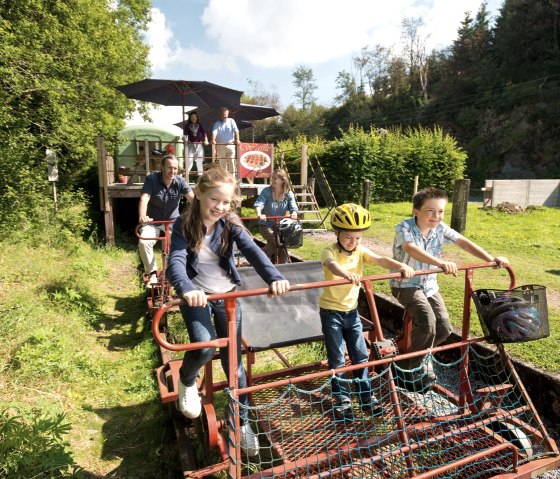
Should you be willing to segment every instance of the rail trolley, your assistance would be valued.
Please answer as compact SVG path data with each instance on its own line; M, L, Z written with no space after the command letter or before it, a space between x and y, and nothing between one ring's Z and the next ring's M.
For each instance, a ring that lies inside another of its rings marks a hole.
M169 253L171 232L172 226L176 220L160 220L144 223L159 227L164 226L164 234L157 237L145 237L141 235L140 228L145 224L138 224L135 228L134 232L137 239L142 240L161 241L161 266L157 272L157 283L153 284L151 288L147 288L147 302L148 312L152 317L162 305L166 302L173 300L171 287L166 278L167 261ZM148 283L149 277L145 272L142 276L142 280L145 286Z
M477 269L493 267L494 263L469 264L459 268L464 274L464 300L462 334L459 341L415 353L406 352L408 320L401 341L385 337L374 293L375 282L398 277L396 273L362 277L368 311L363 315L364 333L372 351L368 367L372 390L383 406L382 414L370 416L362 412L356 401L350 417L339 418L329 391L334 372L349 372L365 364L329 370L325 360L296 365L288 353L296 345L322 341L318 309L318 296L322 287L345 284L347 280L323 281L320 261L277 265L292 286L289 293L281 297L267 297L268 290L252 268L239 268L246 289L208 297L225 300L230 325L228 337L205 343L191 343L179 340L172 329L170 316L180 302L175 298L158 309L153 318L152 331L162 353L162 364L156 372L162 402L168 404L177 435L184 477L279 478L463 478L528 478L560 466L559 450L543 424L502 344L498 343L481 350L489 337L470 338L471 297L474 292L474 274ZM198 382L203 408L201 416L194 420L186 420L175 408L181 358L172 356L187 350L208 347L223 347L236 342L235 307L237 297L243 304L243 343L248 384L247 388L239 389L235 372L237 363L236 347L229 348L230 381L218 378L211 362L207 364ZM411 392L396 380L399 370L399 359L421 355L432 363L436 381L427 391ZM247 457L240 447L240 408L239 397L243 393L250 394L249 416L253 430L258 432L260 449L256 457ZM272 357L279 359L272 367L260 368ZM515 286L515 275L509 268L511 289ZM415 273L421 275L442 270L426 270Z

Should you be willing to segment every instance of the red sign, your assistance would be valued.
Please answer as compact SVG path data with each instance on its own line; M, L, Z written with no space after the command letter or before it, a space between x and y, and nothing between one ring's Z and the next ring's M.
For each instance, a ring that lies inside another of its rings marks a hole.
M269 178L272 176L273 166L273 144L243 143L239 144L239 172L241 178Z

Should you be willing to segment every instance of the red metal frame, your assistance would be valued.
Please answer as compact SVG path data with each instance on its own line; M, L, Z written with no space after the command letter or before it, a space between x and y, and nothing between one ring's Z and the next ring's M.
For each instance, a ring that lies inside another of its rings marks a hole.
M134 233L137 238L142 240L161 241L162 245L162 252L161 257L162 265L157 274L158 283L152 286L148 291L148 309L151 316L167 301L172 300L171 286L166 277L167 259L169 255L170 245L170 235L171 227L175 222L175 220L161 220L138 224L135 228ZM153 238L141 236L139 232L140 228L146 225L155 225L153 226L165 225L164 234ZM145 284L149 278L144 273L143 278Z
M460 342L432 348L428 351L406 352L395 357L380 359L332 370L310 372L317 364L294 367L287 367L283 370L253 375L247 367L248 384L247 388L239 389L237 374L237 351L235 347L228 348L230 369L228 382L213 382L210 363L207 365L202 384L203 403L207 421L215 421L208 429L210 446L218 450L223 462L212 467L213 471L227 469L232 463L234 468L230 473L233 477L241 477L241 452L239 446L229 449L220 432L224 422L217 422L213 406L213 392L228 387L233 397L237 399L242 393L252 394L269 389L295 384L307 383L316 379L325 378L339 372L345 372L365 367L371 368L386 366L394 361L459 348L463 352L472 344L483 342L485 338L468 339L470 320L470 294L473 290L473 273L475 269L493 267L496 263L479 263L459 267L459 271L465 271L465 283L462 337ZM450 399L460 407L456 419L468 417L487 408L489 402L497 407L494 416L481 418L458 429L470 432L485 428L499 417L499 404L507 387L486 388L476 393L483 398L475 406L471 386L468 380L468 355L465 354L461 366L461 387L457 394L436 385L437 392ZM160 331L160 323L166 312L180 304L181 300L173 300L159 309L153 319L152 328L154 337L162 350L182 351L213 347L224 347L231 343L236 345L235 311L237 298L268 294L268 287L207 296L209 300L224 299L229 325L229 337L207 342L190 344L170 344ZM560 458L556 457L531 461L519 467L517 447L506 441L501 444L489 447L469 458L460 458L426 473L413 476L417 478L432 477L471 462L479 456L483 457L504 449L511 449L513 453L513 473L493 476L497 478L528 478L537 471L541 472L560 466ZM392 370L388 368L392 412L399 431L388 434L384 440L388 441L397 434L401 444L411 444L398 450L394 454L403 454L410 471L413 470L413 450L423 446L423 442L411 441L409 435L424 427L422 422L406 426L403 411L396 388ZM372 320L375 339L381 342L384 338L375 302L372 282L400 277L399 273L362 277L361 282L364 286ZM291 285L290 291L297 291L349 283L342 279ZM238 404L234 403L234 427L229 429L229 444L240 444ZM528 399L528 408L538 420L540 430L546 430L509 359L505 354L509 365L520 385L524 396ZM450 421L456 418L449 415L441 418L433 417L427 428L432 431L438 421ZM550 436L541 437L550 450L558 455L558 448ZM447 434L442 432L426 439L426 444L446 438ZM295 471L299 464L287 462L281 466L283 471L291 468ZM515 286L515 273L508 268L511 288ZM443 269L417 271L416 275L432 274ZM274 468L253 475L257 477L274 473ZM208 468L195 473L192 477L203 477ZM176 394L167 392L167 401L175 400ZM166 365L158 369L159 378ZM371 465L377 459L373 457L368 461ZM349 452L354 444L348 444Z

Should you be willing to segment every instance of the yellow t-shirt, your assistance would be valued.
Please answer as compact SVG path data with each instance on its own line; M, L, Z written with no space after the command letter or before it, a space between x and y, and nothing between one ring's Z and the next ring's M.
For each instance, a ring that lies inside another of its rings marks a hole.
M339 285L323 288L319 301L320 308L340 311L350 311L357 308L360 286L352 284ZM358 245L354 252L349 256L339 251L339 246L335 243L325 248L322 253L322 263L331 258L348 271L362 275L364 262L366 261L367 253L369 250L361 245ZM324 280L332 280L343 279L339 276L335 276L327 267L323 266L324 276Z

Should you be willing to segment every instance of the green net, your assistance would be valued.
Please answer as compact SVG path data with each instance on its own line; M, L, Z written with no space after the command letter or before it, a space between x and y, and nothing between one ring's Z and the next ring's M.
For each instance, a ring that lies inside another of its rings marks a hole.
M230 476L294 478L326 477L363 478L409 478L412 469L416 475L426 473L435 478L489 478L499 473L512 472L516 464L556 454L551 448L548 436L507 358L500 348L491 353L482 354L472 347L457 349L455 358L437 358L431 354L425 357L420 367L414 370L404 370L395 363L383 366L370 375L372 392L382 406L381 414L360 404L358 397L358 380L348 379L348 389L353 390L351 406L343 414L331 395L332 377L313 379L286 386L265 388L252 393L252 404L247 412L229 391L228 419L230 462ZM256 435L257 445L247 450L247 426ZM239 418L249 415L248 423L242 425ZM232 454L233 449L241 451L239 455Z

